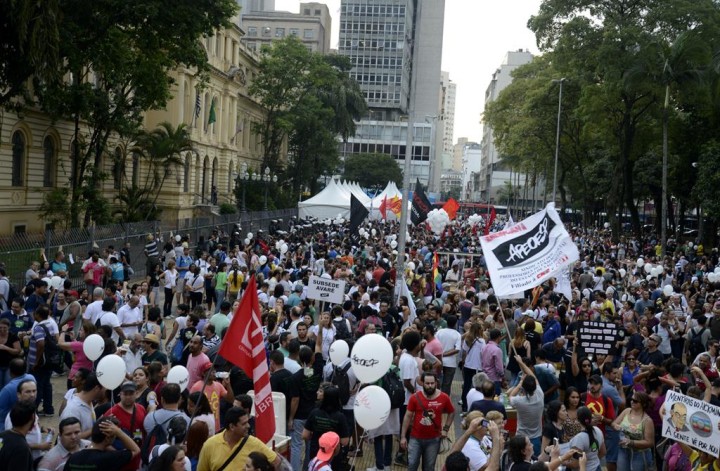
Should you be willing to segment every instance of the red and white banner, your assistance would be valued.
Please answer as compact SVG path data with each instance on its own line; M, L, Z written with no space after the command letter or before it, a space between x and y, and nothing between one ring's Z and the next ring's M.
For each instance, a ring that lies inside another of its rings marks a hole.
M266 444L273 439L275 432L275 419L272 394L264 342L262 335L262 329L255 276L252 276L240 304L235 313L219 349L218 353L228 361L243 369L247 375L253 379L254 386L255 424L255 435Z
M544 209L507 229L484 236L480 238L482 248L495 294L501 297L511 295L537 286L549 279L558 275L559 271L579 259L578 249L569 235L552 203Z

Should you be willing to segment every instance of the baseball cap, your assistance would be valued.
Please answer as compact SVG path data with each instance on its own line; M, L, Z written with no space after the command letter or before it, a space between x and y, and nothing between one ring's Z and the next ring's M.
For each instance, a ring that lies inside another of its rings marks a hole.
M335 448L339 445L340 438L337 433L333 432L326 432L320 437L319 442L319 450L317 454L317 458L322 461L330 461L333 457Z
M129 382L124 382L121 386L121 392L125 392L130 391L135 392L137 389L137 385L136 387L135 383L131 382L127 381Z
M589 378L588 383L597 384L602 384L602 379L600 375L594 374Z
M660 344L662 343L662 340L660 336L656 334L652 334L649 338L659 345Z

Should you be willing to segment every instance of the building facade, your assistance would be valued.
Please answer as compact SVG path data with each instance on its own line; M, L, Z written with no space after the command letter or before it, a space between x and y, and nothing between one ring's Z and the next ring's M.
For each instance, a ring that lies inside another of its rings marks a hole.
M475 142L466 142L462 148L462 192L461 197L464 201L473 202L477 202L481 201L480 181L482 156L481 153L481 145Z
M243 39L249 49L259 51L263 45L269 45L274 41L290 36L295 36L311 51L325 54L330 52L330 45L332 20L326 4L314 2L300 4L300 14L270 10L266 7L265 11L251 11L242 15L242 28L246 34Z
M432 183L439 179L441 167L442 129L440 98L440 64L442 56L442 42L444 11L444 0L342 0L338 53L348 57L353 67L349 74L359 83L369 107L368 115L359 122L356 134L339 146L342 157L365 150L391 154L403 168L407 140L408 112L410 108L411 93L415 98L413 125L413 149L409 175L411 183L418 179L433 190Z
M478 179L480 200L504 205L504 201L498 201L498 196L504 199L510 184L514 187L522 187L526 185L527 175L521 172L515 172L504 163L494 143L493 130L487 123L483 123L483 133L481 145L482 149L482 160L480 172ZM520 66L531 62L533 58L531 53L521 49L517 51L511 51L507 53L498 69L494 72L485 94L485 106L499 97L500 92L512 82L511 72ZM539 189L544 188L544 180L538 179L535 183L533 188L526 192L532 199L541 198L543 194Z
M456 90L456 84L452 82L449 76L449 72L443 71L441 75L441 114L443 121L442 152L446 154L453 154L454 148L454 128L455 112Z
M252 133L252 123L264 120L264 111L246 92L257 71L258 56L242 44L240 27L234 26L203 40L211 68L209 82L198 92L193 70L178 70L173 73L176 83L172 98L164 109L147 112L144 119L144 127L150 131L163 122L169 122L174 128L184 122L188 127L195 149L183 156L183 165L171 168L158 197L157 205L163 209L162 218L166 220L188 219L208 210L214 186L218 203L234 201L234 177L243 162L253 169L259 168L263 156L260 138ZM53 121L38 109L29 108L19 113L2 112L0 132L0 165L10 171L0 173L0 234L44 231L48 227L38 211L44 197L53 189L71 186L71 153L74 130L73 122L65 120ZM126 154L132 143L110 139L99 169L108 176L101 184L102 195L116 205L117 197L126 185L141 183L148 167L140 156ZM214 108L215 122L209 125L210 107ZM81 133L88 133L87 127L81 124Z

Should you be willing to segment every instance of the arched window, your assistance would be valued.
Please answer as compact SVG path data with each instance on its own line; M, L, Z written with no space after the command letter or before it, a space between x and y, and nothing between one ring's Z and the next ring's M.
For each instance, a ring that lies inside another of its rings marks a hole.
M187 153L185 157L184 164L184 173L183 189L186 193L189 191L190 177L190 164L192 156L192 153Z
M56 149L55 140L50 136L46 136L43 142L44 162L43 187L50 188L55 186L57 161L56 158Z
M113 181L113 186L115 190L120 190L122 186L122 181L124 165L123 164L122 151L120 147L116 147L113 158L113 165L112 169Z
M133 187L137 187L138 185L139 169L139 165L140 157L138 153L133 153L132 160L132 183Z
M12 137L12 186L17 186L15 187L23 186L24 182L25 161L26 149L26 142L25 135L20 131L16 131Z

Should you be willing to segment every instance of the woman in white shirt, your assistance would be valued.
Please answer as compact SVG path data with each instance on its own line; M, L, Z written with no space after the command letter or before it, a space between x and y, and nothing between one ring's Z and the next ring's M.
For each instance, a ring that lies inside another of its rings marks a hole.
M158 278L162 281L164 289L164 299L163 316L167 317L171 315L172 305L172 299L173 301L175 287L178 275L178 272L175 268L175 260L170 260L167 265L168 267Z

